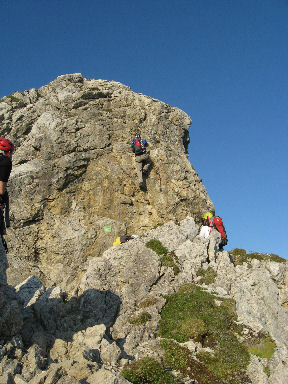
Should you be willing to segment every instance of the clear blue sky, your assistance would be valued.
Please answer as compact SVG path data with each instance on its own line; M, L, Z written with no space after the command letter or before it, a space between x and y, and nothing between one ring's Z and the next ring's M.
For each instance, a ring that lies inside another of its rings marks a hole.
M182 109L191 116L193 121L190 131L191 143L189 147L190 160L203 181L219 215L224 219L229 239L228 249L239 247L249 251L274 252L287 259L288 219L288 162L287 158L288 130L288 0L130 0L0 0L0 45L1 49L0 72L1 79L0 98L15 91L41 87L62 74L80 72L87 78L114 80L129 86L136 92L140 92Z

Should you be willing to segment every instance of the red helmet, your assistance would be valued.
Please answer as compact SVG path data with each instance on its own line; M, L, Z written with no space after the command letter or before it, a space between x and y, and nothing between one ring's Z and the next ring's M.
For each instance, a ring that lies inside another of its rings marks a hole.
M0 150L7 152L11 152L14 151L14 144L9 140L4 138L0 138Z

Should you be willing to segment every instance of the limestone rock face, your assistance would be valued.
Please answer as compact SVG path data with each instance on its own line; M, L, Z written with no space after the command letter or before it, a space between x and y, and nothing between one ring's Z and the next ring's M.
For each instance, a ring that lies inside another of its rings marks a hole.
M0 340L6 340L16 335L21 329L23 322L23 318L20 304L18 299L14 288L7 285L7 277L6 272L8 265L6 254L2 248L0 248Z
M9 188L11 203L11 227L8 231L9 258L8 283L7 274L8 263L4 252L0 249L0 383L11 384L129 383L122 375L123 370L144 359L158 363L165 374L183 384L200 383L286 384L288 380L288 263L279 258L249 259L237 264L230 253L218 251L220 234L214 229L206 240L199 236L199 219L205 211L214 209L201 181L187 159L189 118L184 112L149 97L134 93L122 84L100 80L86 80L79 74L61 76L41 89L15 93L0 100L0 134L13 140L17 147ZM146 178L147 191L139 190L133 155L130 151L130 141L138 128L148 143L153 164ZM159 331L169 303L180 292L184 295L173 314L176 325L167 336ZM140 236L121 245L111 246L116 236L135 233ZM165 345L167 341L175 354L176 368L166 355ZM215 311L205 322L196 316L206 309ZM199 291L203 300L194 313L189 305L200 299ZM223 364L214 367L209 363L220 358ZM186 334L184 339L177 339L178 328ZM186 305L189 310L189 322L183 315ZM216 322L217 328L209 328L210 320ZM219 325L225 323L224 331Z
M187 159L187 150L189 139L188 130L191 120L184 112L150 97L135 93L128 87L113 81L84 79L81 74L61 75L55 80L37 90L32 89L23 93L17 92L0 100L0 135L9 137L16 145L13 169L9 184L11 207L11 226L8 235L10 250L10 266L9 281L18 284L31 274L38 275L46 284L61 283L65 287L81 277L83 264L92 257L97 256L110 247L117 236L127 233L141 233L169 220L183 220L188 213L198 220L205 211L213 210L213 206L199 177ZM134 157L130 150L130 144L134 133L139 130L148 143L152 166L146 176L147 193L139 190Z
M270 335L275 345L274 353L269 357L260 357L251 353L242 382L246 384L286 384L288 379L287 361L288 357L288 312L285 304L288 299L286 284L288 264L279 262L252 260L251 264L245 263L235 266L229 252L216 250L220 235L214 229L207 240L199 237L199 227L191 216L176 224L172 221L146 232L140 237L123 244L110 247L100 256L91 258L81 279L77 292L73 293L66 292L58 286L46 288L37 277L32 276L17 286L15 290L3 283L1 289L12 293L9 299L6 295L6 304L17 303L20 316L10 316L10 321L20 319L13 331L4 335L3 329L9 329L6 324L0 327L0 376L7 384L12 376L16 383L102 383L129 383L121 376L122 368L133 361L149 357L163 362L162 338L158 332L163 310L169 296L192 283L211 294L217 306L225 299L235 301L234 311L237 321L238 337L242 342L261 333ZM202 352L214 354L215 343L207 348L194 338L178 345L186 348L194 356ZM151 241L159 241L174 261L167 264L163 255L150 247ZM205 280L199 271L213 273ZM180 382L184 384L191 382L191 378L182 377ZM0 321L6 320L0 305ZM225 380L220 383L236 381Z

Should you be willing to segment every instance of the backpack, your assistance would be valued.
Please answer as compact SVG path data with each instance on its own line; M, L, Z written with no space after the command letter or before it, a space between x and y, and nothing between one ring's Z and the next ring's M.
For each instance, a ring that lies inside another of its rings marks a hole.
M215 216L213 219L212 223L213 225L221 235L222 240L223 239L227 238L226 231L223 222L222 218L218 216Z
M145 153L144 147L141 139L137 138L136 137L133 141L133 150L135 154L136 155L140 155L144 153Z

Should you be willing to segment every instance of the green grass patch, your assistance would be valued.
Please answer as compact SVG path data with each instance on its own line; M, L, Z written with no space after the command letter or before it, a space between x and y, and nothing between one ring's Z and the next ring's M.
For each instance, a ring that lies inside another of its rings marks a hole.
M174 274L176 275L181 271L175 262L176 256L173 252L169 252L167 248L165 248L159 240L153 239L146 243L146 247L150 248L160 256L162 256L161 261L162 266L170 267L173 268Z
M144 324L151 319L151 315L147 312L143 312L139 315L134 317L132 317L128 320L130 324L136 325L140 325Z
M251 353L261 358L263 358L270 359L274 353L275 351L276 345L272 338L271 339L270 335L265 334L261 334L256 338L251 342L251 340L248 347L250 353Z
M141 308L146 308L156 304L157 303L157 299L154 297L152 297L144 300L140 303L139 303L138 307Z
M188 284L181 287L178 292L168 297L167 302L161 314L161 320L159 326L159 336L182 343L192 339L201 343L203 347L209 347L213 349L214 353L203 353L197 355L198 362L185 351L179 350L180 346L175 343L172 345L174 350L179 352L173 354L173 359L170 355L169 349L171 345L164 344L166 359L165 364L170 365L174 358L173 369L178 369L184 374L189 374L190 377L200 383L223 383L227 384L250 383L247 378L245 372L250 360L250 357L247 346L241 344L235 334L239 329L235 323L236 318L235 303L232 299L223 299L217 298L217 304L214 296L195 285ZM207 379L201 379L200 370ZM199 372L199 378L197 377L195 371Z
M151 249L159 255L167 255L168 251L168 249L164 247L163 246L159 240L153 239L146 243L146 247L150 248Z
M200 360L193 357L191 353L187 348L180 345L171 340L162 340L161 345L165 352L165 359L164 361L166 365L175 370L181 372L184 378L188 376L191 378L198 384L224 384L224 381L214 375Z
M176 254L175 256L174 252L169 252L165 254L164 254L161 259L162 266L170 267L173 268L174 274L177 275L180 271L180 270L176 263L175 264Z
M214 283L217 275L217 273L212 267L208 267L206 270L202 268L200 268L197 272L197 276L201 276L201 278L200 283L208 285Z
M162 364L150 357L147 357L133 362L128 366L124 367L122 371L122 376L130 382L136 384L176 384L180 382L173 377L170 373L166 371Z
M281 257L276 254L268 254L256 252L251 253L247 253L245 249L243 249L235 248L234 250L230 251L229 252L232 257L233 261L236 266L241 265L245 262L249 264L254 259L256 259L260 261L272 261L280 263L283 263L287 261L287 260Z

